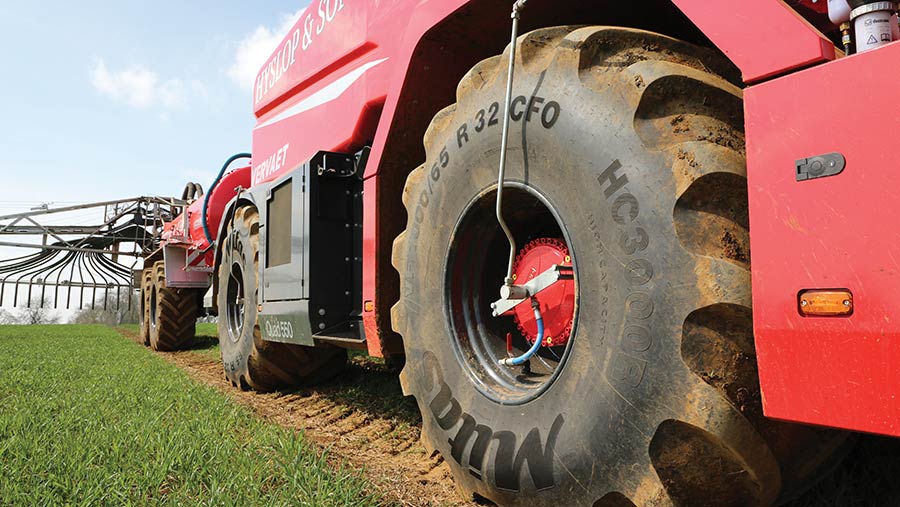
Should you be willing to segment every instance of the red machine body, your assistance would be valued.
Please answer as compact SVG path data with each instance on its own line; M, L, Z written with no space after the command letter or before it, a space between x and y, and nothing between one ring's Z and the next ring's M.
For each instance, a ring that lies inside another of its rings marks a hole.
M900 258L894 248L900 238L891 221L900 211L900 173L893 153L900 121L893 78L900 77L900 45L894 44L752 87L746 93L749 195L751 218L755 334L765 412L767 416L900 436L900 326L900 300L894 296L900 274ZM846 317L803 317L798 310L798 292L815 288L845 288L853 294L853 314ZM797 182L794 169L796 160L834 152L842 153L848 165L836 176ZM833 83L848 91L848 100L836 100L825 83Z
M208 250L209 244L203 229L202 210L205 199L201 196L186 208L183 214L176 217L173 221L166 223L161 237L168 246L175 246L194 251L207 251L206 255L199 256L184 269L191 267L212 267L214 263L214 253L212 249ZM250 166L245 166L234 170L223 176L218 185L212 189L208 199L207 222L210 233L215 238L228 204L236 196L238 188L250 188Z
M891 292L899 268L892 250L895 234L884 225L900 203L892 191L898 177L892 167L891 147L900 115L892 91L900 47L896 44L846 59L816 27L828 27L823 0L674 0L637 8L599 1L532 2L522 28L569 22L607 24L634 23L638 9L659 22L633 26L659 31L681 24L705 36L741 69L745 83L755 333L765 411L770 417L900 436L900 354L898 305ZM391 243L404 222L399 194L406 174L420 162L421 134L434 112L453 102L454 83L477 61L502 49L508 32L509 4L482 0L362 0L314 0L260 72L254 85L253 102L257 123L253 133L253 173L225 178L210 204L210 229L214 232L235 187L271 181L301 165L321 150L351 153L372 146L364 176L363 253L363 316L369 353L379 357L394 346L388 311L397 298L396 274L390 264ZM857 309L851 317L801 317L798 311L798 292L817 288L846 288L853 292ZM840 176L797 183L795 161L829 152L843 152L849 166ZM188 209L192 248L204 248L196 204Z

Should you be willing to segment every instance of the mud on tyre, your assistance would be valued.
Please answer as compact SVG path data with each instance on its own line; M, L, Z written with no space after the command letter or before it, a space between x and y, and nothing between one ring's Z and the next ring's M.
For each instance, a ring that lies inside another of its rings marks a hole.
M462 490L508 506L770 505L808 485L845 434L767 421L761 414L752 331L746 182L743 141L742 90L724 77L737 75L729 62L709 51L653 33L606 27L539 29L520 38L504 211L520 247L539 237L558 237L566 243L574 264L576 300L572 330L566 345L531 362L544 369L505 371L492 365L504 351L505 333L517 333L511 318L492 318L489 307L505 274L507 242L493 219L508 52L477 64L458 85L457 104L438 113L424 138L428 161L410 174L403 197L408 214L407 230L395 240L393 262L401 276L401 299L392 312L393 327L403 335L408 359L400 378L406 394L414 395L423 415L423 443L443 454Z
M246 205L237 209L226 236L221 244L222 256L217 279L218 287L218 335L226 378L235 386L245 390L253 389L261 392L319 382L342 371L347 359L346 350L332 346L310 347L262 341L258 318L259 219L258 210Z
M166 286L165 267L164 261L157 261L152 268L152 277L148 303L146 308L149 318L148 335L150 348L157 351L173 351L185 348L194 339L196 321L198 313L198 295L196 289L171 288Z
M139 339L144 346L149 346L150 342L150 323L151 319L150 312L150 302L153 285L153 277L154 271L152 267L142 269L140 294L139 319L140 328Z

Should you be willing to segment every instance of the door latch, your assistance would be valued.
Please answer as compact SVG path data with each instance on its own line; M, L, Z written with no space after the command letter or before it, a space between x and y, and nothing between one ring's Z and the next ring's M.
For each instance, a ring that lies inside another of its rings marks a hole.
M841 153L831 153L814 157L803 159L796 161L796 181L803 181L836 175L842 172L846 165L846 159Z

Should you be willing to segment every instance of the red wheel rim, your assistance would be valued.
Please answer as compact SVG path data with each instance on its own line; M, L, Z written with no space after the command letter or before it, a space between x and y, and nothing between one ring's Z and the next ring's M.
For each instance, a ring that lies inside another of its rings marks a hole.
M544 324L544 346L553 347L566 345L571 334L575 308L575 282L571 279L558 281L537 295ZM515 283L520 285L526 283L555 265L571 266L571 259L568 248L563 240L554 238L541 238L530 242L521 249L514 264ZM521 304L513 309L516 324L521 334L532 344L537 337L537 324L530 304Z

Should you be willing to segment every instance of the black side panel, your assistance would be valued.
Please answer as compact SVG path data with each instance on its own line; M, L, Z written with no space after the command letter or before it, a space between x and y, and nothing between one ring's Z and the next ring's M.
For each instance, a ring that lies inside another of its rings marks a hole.
M361 259L356 251L362 240L362 220L357 218L362 186L361 180L357 177L355 156L330 153L319 153L310 163L308 231L309 244L308 248L309 268L307 279L309 283L311 327L314 333L325 333L343 331L350 320L358 318L354 311L361 297L361 277L357 277L357 265L361 266Z
M321 152L308 162L271 184L254 188L253 193L265 198L256 200L266 203L260 226L262 237L260 248L262 310L260 317L263 338L268 341L312 345L315 339L361 343L362 245L362 182L359 175L367 157L367 150L355 156L343 154Z

